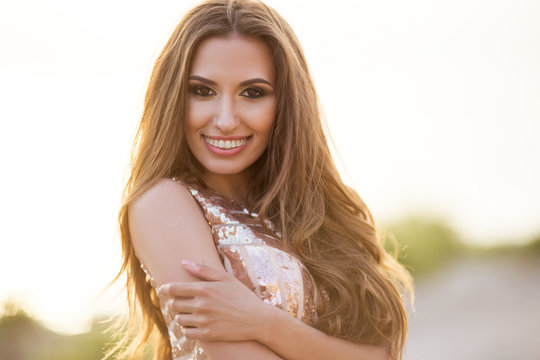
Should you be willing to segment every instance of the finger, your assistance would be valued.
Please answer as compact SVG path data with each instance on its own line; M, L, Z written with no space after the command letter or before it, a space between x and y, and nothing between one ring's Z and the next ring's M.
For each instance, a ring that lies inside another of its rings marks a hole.
M182 297L191 298L202 294L206 292L206 286L205 282L175 282L163 284L159 287L157 292L159 297L167 298L174 297Z
M206 318L205 317L201 315L191 314L176 314L175 319L176 323L184 327L200 327L206 324L207 322Z
M198 309L195 304L193 299L191 298L189 299L176 299L172 301L171 307L175 314L176 313L194 313L198 312Z
M225 271L220 269L216 269L205 264L195 263L188 260L182 260L182 263L186 270L187 270L192 274L204 280L209 281L224 281L228 279L230 275Z
M191 328L183 327L181 329L183 335L187 338L195 340L208 341L209 341L213 340L210 335L209 330L206 328L199 328L195 327Z

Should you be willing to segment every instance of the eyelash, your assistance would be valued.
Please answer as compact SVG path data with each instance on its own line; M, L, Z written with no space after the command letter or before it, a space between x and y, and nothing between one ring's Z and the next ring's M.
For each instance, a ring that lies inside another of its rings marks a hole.
M204 97L209 97L213 95L215 95L215 93L212 89L207 86L201 85L194 85L191 89L192 93L197 96ZM250 96L246 95L242 95L249 99L255 99L264 96L265 94L264 90L260 88L256 87L249 87L242 91L241 94L243 94L249 91L254 91L258 94ZM205 94L201 94L201 90L206 91L208 92Z
M241 94L245 93L249 91L253 91L257 92L257 95L253 96L245 96L251 99L253 99L261 97L265 95L264 90L260 89L262 88L255 87L251 87L246 89L241 93Z
M215 94L201 94L200 91L202 90L207 91L209 92L207 93L214 92L212 89L206 86L202 85L193 85L191 89L192 93L198 96L203 97L208 97Z

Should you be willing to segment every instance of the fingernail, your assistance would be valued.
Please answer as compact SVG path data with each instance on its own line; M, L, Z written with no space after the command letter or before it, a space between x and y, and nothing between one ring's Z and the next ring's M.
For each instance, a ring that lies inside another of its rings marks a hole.
M191 261L187 260L183 260L181 261L184 266L194 270L198 269L198 268L197 264Z

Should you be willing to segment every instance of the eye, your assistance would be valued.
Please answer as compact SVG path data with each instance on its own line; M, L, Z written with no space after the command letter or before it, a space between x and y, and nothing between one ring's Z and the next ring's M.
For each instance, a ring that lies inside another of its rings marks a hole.
M194 94L200 96L204 97L208 97L216 94L212 89L206 86L202 85L194 85L191 90Z
M262 89L255 87L251 87L246 89L239 95L252 99L258 98L265 95L264 91Z

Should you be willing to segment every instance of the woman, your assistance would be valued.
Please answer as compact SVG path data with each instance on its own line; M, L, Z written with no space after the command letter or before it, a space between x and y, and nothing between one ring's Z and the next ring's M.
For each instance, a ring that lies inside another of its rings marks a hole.
M131 359L141 353L153 330L157 329L156 359L173 359L384 359L401 357L407 322L399 291L401 286L410 287L410 275L385 252L380 242L370 212L356 193L343 184L332 160L321 123L316 94L300 45L288 24L274 10L255 0L210 0L194 8L181 21L156 62L145 100L144 110L133 154L132 169L119 216L124 260L120 274L126 272L128 297L133 320L141 308L142 324L130 323L131 333L138 334L125 354Z

